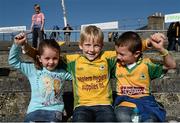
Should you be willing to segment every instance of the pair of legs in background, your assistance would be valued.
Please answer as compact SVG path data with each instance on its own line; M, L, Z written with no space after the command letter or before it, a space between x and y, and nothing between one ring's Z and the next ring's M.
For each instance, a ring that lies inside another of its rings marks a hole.
M177 51L178 50L176 45L177 43L180 47L180 38L176 38L175 37L171 38L168 38L168 45L167 50L172 51Z
M40 41L44 40L44 31L40 30L40 28L34 28L32 34L32 46L35 48L37 48L39 43L41 42L39 42ZM39 39L40 40L38 42L38 37Z
M70 33L64 33L64 40L67 46L70 46Z

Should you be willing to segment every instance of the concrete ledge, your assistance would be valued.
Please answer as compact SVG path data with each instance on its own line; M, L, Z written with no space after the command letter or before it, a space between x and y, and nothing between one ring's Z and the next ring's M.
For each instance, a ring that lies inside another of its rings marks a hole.
M1 108L0 115L0 121L3 122L22 122L24 118L26 112L30 97L30 92L8 92L4 93L0 93L0 110ZM179 112L180 102L180 93L153 93L153 94L158 102L162 103L165 108L167 112L167 117L166 121L175 120L180 122ZM64 94L65 108L67 111L67 117L69 117L72 115L73 107L73 97L72 92L65 92Z

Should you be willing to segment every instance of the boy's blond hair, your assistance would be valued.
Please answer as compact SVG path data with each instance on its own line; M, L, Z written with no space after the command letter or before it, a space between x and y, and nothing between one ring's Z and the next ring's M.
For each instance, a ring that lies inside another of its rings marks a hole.
M85 41L91 41L99 43L103 45L104 37L104 35L101 29L95 26L91 25L86 27L81 31L80 38L80 44L81 46L84 42Z

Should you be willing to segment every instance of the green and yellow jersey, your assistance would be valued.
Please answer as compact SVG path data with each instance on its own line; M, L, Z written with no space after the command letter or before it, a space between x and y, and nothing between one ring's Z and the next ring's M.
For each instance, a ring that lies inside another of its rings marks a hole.
M150 82L152 79L160 77L162 74L163 68L162 70L162 65L152 63L149 58L143 58L145 59L140 59L133 68L129 69L126 67L121 66L118 62L116 65L115 76L117 80L116 85L116 89L117 95L122 96L120 95L125 95L133 98L137 98L150 95L151 91L151 87ZM134 107L136 107L135 104L127 102L123 102L119 105L123 106Z
M72 73L73 79L73 85L74 103L74 108L80 106L85 106L104 105L111 105L112 103L112 91L109 79L110 79L110 73L116 62L115 58L116 54L114 51L104 51L94 61L90 61L84 57L85 56L79 54L67 55L66 56L67 63L68 67L68 71Z

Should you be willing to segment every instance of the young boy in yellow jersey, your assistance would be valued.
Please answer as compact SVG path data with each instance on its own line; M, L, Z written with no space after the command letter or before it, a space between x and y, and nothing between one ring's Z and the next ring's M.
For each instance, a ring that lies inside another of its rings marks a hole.
M99 121L103 122L107 121L108 122L112 122L116 120L115 117L112 106L112 90L110 84L110 74L112 67L114 67L116 61L115 59L116 55L116 51L102 51L103 45L104 36L102 30L99 28L95 26L87 26L81 33L79 46L82 51L82 55L78 54L66 55L65 58L67 61L68 66L68 70L70 71L73 76L73 86L74 102L74 106L73 121L82 122L94 121L98 122ZM27 54L34 58L36 53L35 51L29 48L25 44L25 49L27 52Z
M163 72L163 65L161 64L155 64L151 62L149 58L143 58L141 48L142 50L142 42L140 37L137 33L129 31L122 34L115 43L115 48L117 55L117 62L115 72L115 76L117 80L116 87L117 95L118 95L116 99L115 100L115 112L117 120L117 121L122 122L132 122L131 118L133 113L133 111L136 107L136 111L138 109L140 120L139 122L153 122L164 121L165 119L165 110L162 109L155 100L151 93L150 81L161 76ZM164 41L162 40L164 36L159 40L160 39L156 36L158 35L153 35L150 41L152 45L156 50L160 52L160 53L163 58L164 65L166 69L172 69L176 68L176 62L168 52L163 46L164 45Z
M80 40L79 47L82 51L82 55L68 55L66 56L68 67L68 71L72 72L73 78L73 87L74 99L74 103L73 122L112 122L116 121L113 108L112 105L112 91L110 83L110 74L111 70L114 66L116 61L115 58L115 52L113 51L106 52L102 52L104 36L103 33L100 28L98 28L95 26L89 26L82 30L82 31L80 35Z

